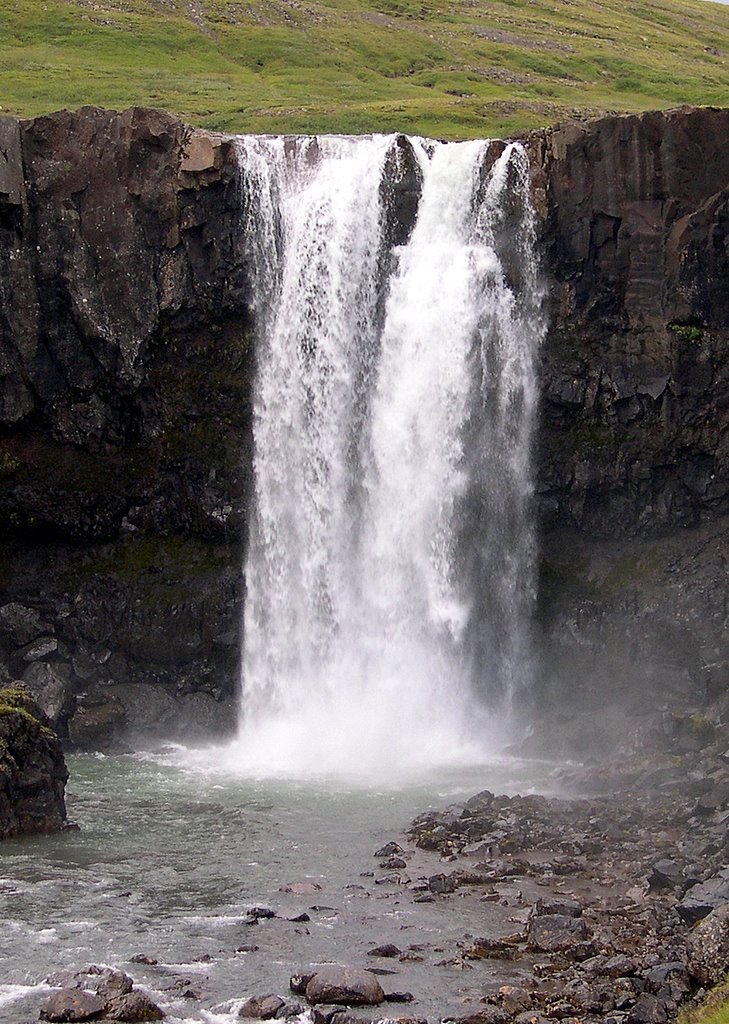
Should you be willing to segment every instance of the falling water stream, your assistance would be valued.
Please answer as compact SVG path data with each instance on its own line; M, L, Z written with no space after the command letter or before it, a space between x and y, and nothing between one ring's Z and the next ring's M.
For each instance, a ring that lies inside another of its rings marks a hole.
M479 141L456 144L380 136L303 139L244 137L239 142L244 207L258 323L258 363L254 415L254 509L246 568L242 724L235 757L247 769L285 774L405 771L441 763L473 763L493 752L494 737L531 678L530 631L534 542L530 515L532 434L535 402L534 363L541 327L526 154L521 147ZM394 212L386 191L405 160L418 192L417 214L405 242L390 251Z
M0 852L0 1022L35 1019L50 971L102 961L127 970L163 1004L171 1020L232 1024L244 995L286 991L291 971L325 961L363 963L369 946L388 941L413 952L394 964L385 987L414 991L418 1018L478 1008L485 979L513 968L484 962L464 972L456 948L465 933L513 930L508 891L500 902L418 903L417 878L439 870L436 855L413 850L403 877L390 878L371 855L420 811L487 787L508 792L549 788L549 768L497 757L505 729L533 675L530 636L534 550L530 513L535 361L541 327L527 161L521 146L481 142L451 144L385 136L361 138L240 138L241 234L247 247L257 322L253 509L247 560L240 733L235 742L201 751L172 748L153 755L72 758L69 806L82 831L3 843ZM267 904L277 916L251 926L247 909Z

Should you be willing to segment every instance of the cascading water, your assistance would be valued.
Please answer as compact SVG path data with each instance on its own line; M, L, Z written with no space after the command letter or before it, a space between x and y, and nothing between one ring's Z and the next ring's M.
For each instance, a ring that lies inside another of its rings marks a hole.
M541 327L526 156L521 147L475 142L447 145L412 138L408 143L421 194L409 241L390 252L386 183L402 138L239 138L245 234L254 278L258 365L254 412L254 505L247 558L241 729L235 757L260 773L355 772L478 760L488 745L486 707L506 711L520 687L528 685L531 670L529 623L533 589L530 454L535 402L534 363Z

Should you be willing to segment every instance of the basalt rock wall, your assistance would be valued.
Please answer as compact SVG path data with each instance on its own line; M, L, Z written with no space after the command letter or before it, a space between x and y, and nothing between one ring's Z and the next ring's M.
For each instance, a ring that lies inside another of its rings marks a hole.
M162 112L133 110L120 114L89 108L23 122L0 119L0 516L3 607L0 611L0 659L6 677L24 679L65 736L83 746L132 733L222 730L232 725L241 602L240 562L250 450L250 329L246 272L241 249L239 183L231 142L194 131Z
M544 676L541 696L544 706L577 708L619 705L645 713L662 712L654 727L668 743L681 731L681 708L724 695L728 681L726 560L729 555L725 515L729 498L729 166L725 145L729 135L729 110L682 109L559 126L531 138L535 191L542 219L549 328L542 355L542 416L538 442L538 495L542 524L540 617ZM614 741L602 722L587 728L584 747ZM559 723L550 722L549 731L559 735Z
M161 735L223 730L233 722L242 599L241 567L251 455L251 298L241 219L241 195L233 140L187 127L162 112L134 109L121 114L89 108L20 122L0 118L0 584L0 673L25 680L69 741L91 746L138 734ZM692 697L723 684L723 614L717 602L729 484L726 420L729 397L727 254L729 111L683 110L563 126L529 136L550 326L542 357L543 408L538 443L538 493L543 549L540 618L546 673L543 693L556 702L566 684L586 695L641 692L642 664L652 651L652 692L663 692L665 672ZM405 143L399 146L387 202L392 242L405 238L417 201L418 177ZM672 569L676 548L705 550L708 529L713 566L704 573ZM654 554L650 570L633 571L649 543Z

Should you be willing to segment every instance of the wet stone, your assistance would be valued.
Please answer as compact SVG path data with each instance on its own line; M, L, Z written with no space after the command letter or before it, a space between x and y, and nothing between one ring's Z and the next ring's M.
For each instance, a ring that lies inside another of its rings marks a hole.
M262 996L249 998L240 1008L238 1015L241 1018L264 1020L275 1018L280 1010L284 1008L286 1004L284 1000L274 994Z
M391 840L373 854L377 858L385 858L393 856L400 855L404 852L403 848L397 843Z
M144 993L138 990L132 991L118 995L108 1001L105 1015L116 1021L127 1022L137 1022L162 1020L165 1016L161 1008Z
M530 922L527 931L527 945L529 949L547 952L554 952L563 951L585 941L588 937L588 930L584 921L580 918L576 918L556 914L533 917Z
M432 893L441 894L449 894L455 892L457 885L457 878L453 875L448 875L440 873L430 877L428 880L428 887Z
M101 1016L107 1004L97 995L74 988L75 989L64 989L52 995L42 1006L40 1010L40 1019L49 1022L72 1022L93 1020Z
M379 1005L384 999L384 993L375 975L368 971L353 967L333 966L325 967L315 973L306 987L305 994L308 1002L314 1005L322 1003L332 1003L350 1006Z
M373 948L367 951L367 955L373 957L392 958L400 956L402 952L395 944L385 944Z

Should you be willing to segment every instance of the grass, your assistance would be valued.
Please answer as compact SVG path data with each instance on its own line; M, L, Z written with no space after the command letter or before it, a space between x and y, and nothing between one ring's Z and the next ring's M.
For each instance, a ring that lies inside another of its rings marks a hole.
M678 1016L678 1024L729 1024L729 983L725 982L710 992L708 996L701 1005L683 1010Z
M572 115L663 108L686 103L724 106L729 98L729 7L703 0L374 0L15 0L0 5L0 105L5 113L28 116L89 103L119 108L135 104L163 107L200 126L229 131L288 132L358 132L399 130L449 138L512 134Z

